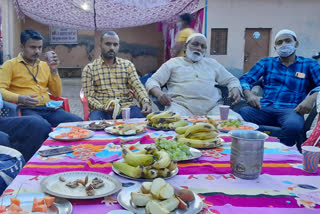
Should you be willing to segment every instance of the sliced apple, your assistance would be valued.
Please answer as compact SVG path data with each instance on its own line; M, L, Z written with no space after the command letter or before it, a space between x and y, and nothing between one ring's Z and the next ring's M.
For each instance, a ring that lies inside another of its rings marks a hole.
M143 182L141 188L141 192L145 194L146 194L150 193L152 184L152 182Z
M163 207L165 207L168 211L172 211L176 209L177 208L179 204L179 200L174 196L166 200L159 202L159 204Z
M179 196L176 196L177 200L179 201L178 208L179 209L187 209L188 208L188 204L182 200Z
M145 207L145 213L147 214L151 214L149 206L150 206L150 205L149 201Z
M146 194L135 192L131 192L131 202L135 204L135 205L140 207L142 206L146 206L147 203L151 200L152 200L152 195L150 194Z
M171 198L173 195L174 197L174 188L168 183L167 182L164 186L163 185L161 189L160 189L158 198L161 200L163 200Z
M161 206L158 202L152 200L150 201L149 201L146 207L146 211L148 208L148 211L152 214L170 214L170 211L165 208L166 207Z
M150 191L153 196L157 199L158 199L159 195L159 193L162 187L166 185L166 183L164 179L160 178L157 178L153 180L151 187L151 191Z
M194 200L195 199L194 194L193 192L187 189L181 189L177 191L175 191L175 194L181 198L184 202L189 202Z

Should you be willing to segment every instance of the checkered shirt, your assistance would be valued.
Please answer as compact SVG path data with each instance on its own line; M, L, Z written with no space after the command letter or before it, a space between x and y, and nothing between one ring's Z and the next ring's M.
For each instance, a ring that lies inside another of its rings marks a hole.
M119 98L121 107L125 107L134 106L133 99L132 95L130 94L129 89L132 89L137 99L141 105L147 103L151 104L150 100L146 91L144 87L140 81L134 66L133 63L128 60L122 59L117 57L114 64L112 66L104 65L103 60L100 56L99 58L90 63L83 69L82 76L82 86L88 101L90 111L97 110L103 110L106 108L109 101L116 98Z

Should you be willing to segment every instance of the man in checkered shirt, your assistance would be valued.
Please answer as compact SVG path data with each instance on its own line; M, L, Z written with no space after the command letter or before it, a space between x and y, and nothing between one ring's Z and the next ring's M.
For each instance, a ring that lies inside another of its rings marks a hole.
M82 86L88 101L90 111L89 120L112 119L113 108L115 107L111 105L107 108L110 101L118 98L120 101L121 108L130 107L130 112L131 118L141 118L145 115L151 112L152 109L150 100L144 87L140 81L134 65L128 60L116 57L119 50L119 36L113 31L109 31L102 34L100 41L101 43L101 56L97 59L90 63L83 69L82 76ZM139 102L142 107L142 110L133 103L133 98L130 93L129 89L133 90L134 93ZM120 113L116 119L121 119L122 117Z

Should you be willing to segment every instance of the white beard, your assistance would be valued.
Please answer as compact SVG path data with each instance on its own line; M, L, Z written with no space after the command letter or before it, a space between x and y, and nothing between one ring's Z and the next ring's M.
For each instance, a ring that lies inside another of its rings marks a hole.
M190 51L190 49L186 49L186 56L194 62L197 62L201 60L204 56L202 53L195 51L191 52L193 51ZM199 53L199 55L197 54L195 53Z

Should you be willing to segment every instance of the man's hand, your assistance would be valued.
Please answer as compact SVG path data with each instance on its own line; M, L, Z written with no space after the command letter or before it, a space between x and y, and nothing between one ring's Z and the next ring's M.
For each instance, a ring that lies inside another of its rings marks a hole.
M294 110L295 111L300 114L302 115L307 114L311 111L314 105L315 100L313 100L310 96L308 97L299 104Z
M241 98L241 93L239 89L240 88L235 88L237 87L233 88L232 88L229 94L228 98L230 98L234 99L234 102L231 104L234 105L240 102Z
M162 92L157 98L158 101L161 105L166 106L170 106L171 104L171 99L167 94L167 93Z
M255 108L261 109L260 101L259 97L258 97L250 91L248 90L244 90L244 94L248 104L249 105Z
M110 114L113 114L114 108L113 104L112 106L111 104L108 109L105 109L105 113L106 112Z
M24 106L31 107L35 107L39 102L39 101L33 98L37 97L37 95L29 95L23 96L25 95L20 95L18 98L18 103L20 103L24 105Z
M148 103L144 103L142 106L142 108L141 113L145 115L146 115L152 112L152 106Z
M46 61L49 66L51 74L57 74L58 71L57 68L60 63L60 62L57 55L54 51L50 51L46 53L45 61L46 59Z

